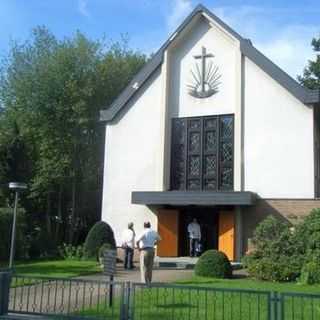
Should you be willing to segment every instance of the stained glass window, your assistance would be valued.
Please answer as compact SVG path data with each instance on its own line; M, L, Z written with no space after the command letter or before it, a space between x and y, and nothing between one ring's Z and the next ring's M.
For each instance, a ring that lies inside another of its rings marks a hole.
M191 118L181 118L173 119L172 126L171 177L171 190L233 190L233 115L226 116L218 116Z

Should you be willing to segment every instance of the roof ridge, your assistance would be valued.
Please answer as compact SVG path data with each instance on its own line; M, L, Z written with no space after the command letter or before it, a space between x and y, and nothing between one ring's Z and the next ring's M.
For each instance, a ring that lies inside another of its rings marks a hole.
M109 107L107 106L100 111L100 121L111 121L135 94L144 83L163 62L163 54L169 45L193 18L198 14L205 14L233 36L240 41L240 49L242 53L260 67L264 71L293 95L303 103L308 104L320 103L320 97L318 93L313 90L308 89L299 84L296 80L279 67L256 48L253 45L250 39L244 38L209 10L203 4L198 4L194 9L168 38L155 54L140 70L135 77L131 80L129 84L120 94Z

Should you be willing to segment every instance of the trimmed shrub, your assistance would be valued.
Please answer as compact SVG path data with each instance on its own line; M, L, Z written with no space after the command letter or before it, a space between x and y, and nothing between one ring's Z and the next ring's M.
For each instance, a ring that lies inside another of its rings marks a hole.
M195 274L198 276L210 277L215 278L230 278L232 274L232 270L230 262L227 257L224 253L216 250L208 250L202 254L196 264L195 269Z
M98 222L92 227L87 236L84 245L84 249L85 257L88 258L93 258L98 259L98 254L99 250L103 244L109 244L112 248L116 247L113 230L112 229L106 222L101 221L99 222Z

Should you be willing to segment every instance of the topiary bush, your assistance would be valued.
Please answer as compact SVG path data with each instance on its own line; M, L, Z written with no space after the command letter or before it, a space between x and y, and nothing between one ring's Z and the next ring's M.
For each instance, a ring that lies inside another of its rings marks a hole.
M90 230L86 238L84 245L84 255L85 257L90 259L91 258L98 259L98 255L100 247L104 244L109 244L112 248L116 248L116 242L115 244L114 234L112 229L106 222L100 221L95 224Z
M232 275L232 270L230 262L227 257L224 253L216 250L208 250L201 255L196 264L195 269L195 274L198 276L217 278L230 278Z

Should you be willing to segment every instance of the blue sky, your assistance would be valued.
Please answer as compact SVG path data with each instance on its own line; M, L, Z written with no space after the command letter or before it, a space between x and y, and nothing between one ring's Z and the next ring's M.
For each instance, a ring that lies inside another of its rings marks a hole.
M45 25L59 38L70 35L77 29L83 32L88 36L94 38L101 38L104 34L107 39L118 40L122 34L128 34L130 39L130 46L146 53L150 53L156 51L166 39L199 2L191 0L0 0L0 55L7 54L10 39L23 40L27 38L32 28L38 25ZM294 77L301 72L308 59L315 57L310 46L311 37L320 36L320 0L314 0L298 1L294 0L244 1L236 0L224 1L204 0L200 1L243 36L252 40L254 45L286 71Z

